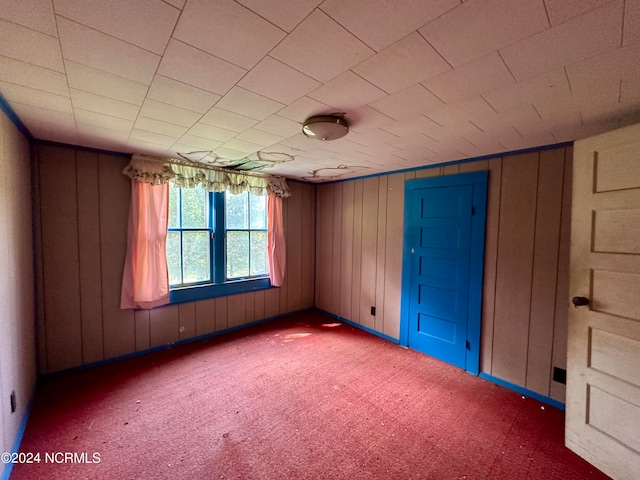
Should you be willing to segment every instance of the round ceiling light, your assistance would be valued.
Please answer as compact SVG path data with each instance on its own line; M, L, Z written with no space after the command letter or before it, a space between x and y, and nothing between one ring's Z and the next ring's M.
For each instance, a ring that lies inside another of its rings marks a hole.
M324 141L331 141L344 137L348 132L348 124L343 116L333 115L312 116L304 122L302 130L305 135L311 138L315 138Z

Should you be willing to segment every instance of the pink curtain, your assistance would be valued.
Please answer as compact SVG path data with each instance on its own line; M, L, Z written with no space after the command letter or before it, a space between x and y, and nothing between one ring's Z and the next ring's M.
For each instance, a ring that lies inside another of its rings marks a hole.
M166 241L168 222L169 187L167 183L159 185L153 185L132 180L131 201L129 214L128 235L128 243L123 276L121 298L121 309L136 308L148 309L169 303L169 291L168 270L166 256Z
M283 284L285 272L285 259L286 255L285 244L285 239L282 215L282 198L269 191L268 198L268 255L270 276L271 286L280 286Z

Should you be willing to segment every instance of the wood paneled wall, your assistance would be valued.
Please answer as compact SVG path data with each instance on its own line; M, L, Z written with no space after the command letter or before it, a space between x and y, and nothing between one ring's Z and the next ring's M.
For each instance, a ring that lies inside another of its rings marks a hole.
M19 132L8 118L0 110L0 271L0 371L0 452L11 452L36 384L36 356L35 352L34 287L32 236L31 165L28 140ZM16 411L11 413L11 392L15 392ZM4 471L10 465L0 464L0 478Z
M37 296L39 300L38 317L40 373L48 373L116 357L245 324L313 306L315 229L314 221L315 203L314 186L290 181L292 196L282 202L287 246L287 270L285 284L279 288L163 307L151 310L121 310L119 306L122 272L126 247L128 214L130 194L130 180L121 173L128 161L124 156L101 154L85 150L40 144L34 147L38 177L36 193L36 250L38 257Z
M482 316L481 371L559 401L564 402L564 385L551 380L553 366L565 369L568 296L568 262L572 149L559 148L520 155L502 157L317 186L317 254L316 307L396 339L399 339L404 202L404 183L406 179L488 170L489 176ZM370 306L376 306L376 316L370 314Z

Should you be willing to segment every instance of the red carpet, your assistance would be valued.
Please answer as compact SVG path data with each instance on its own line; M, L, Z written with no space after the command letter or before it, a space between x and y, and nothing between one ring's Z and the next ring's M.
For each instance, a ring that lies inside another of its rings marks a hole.
M41 463L14 466L11 479L272 479L295 478L322 479L515 479L576 480L609 478L563 447L563 412L468 374L456 368L391 343L317 313L308 313L246 329L238 332L41 382L20 451L41 455ZM51 463L51 452L68 452L78 454L66 463ZM79 460L95 460L94 452L101 463L73 463Z

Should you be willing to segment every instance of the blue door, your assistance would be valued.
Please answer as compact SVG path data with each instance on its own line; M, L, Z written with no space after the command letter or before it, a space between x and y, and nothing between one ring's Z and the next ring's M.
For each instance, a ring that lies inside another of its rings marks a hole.
M405 345L476 374L479 370L479 354L483 258L484 252L484 228L485 224L487 172L476 173L407 181L405 189L405 235L403 277L403 310L402 314Z

